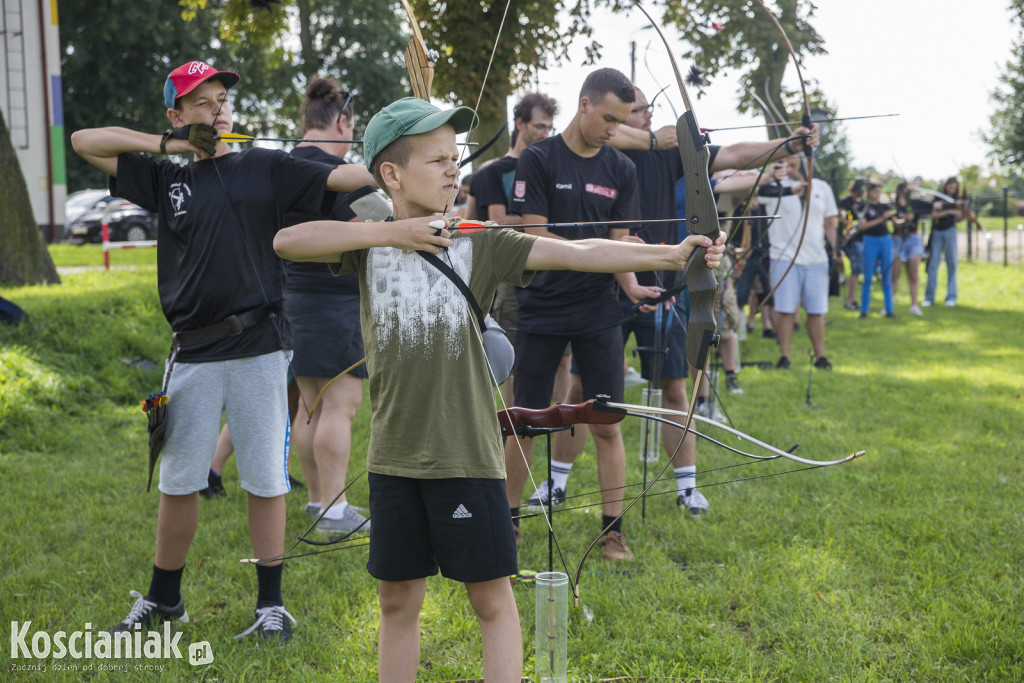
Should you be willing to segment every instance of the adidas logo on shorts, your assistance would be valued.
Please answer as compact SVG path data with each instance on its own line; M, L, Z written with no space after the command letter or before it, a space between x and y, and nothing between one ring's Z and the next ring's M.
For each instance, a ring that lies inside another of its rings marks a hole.
M467 510L463 504L460 504L457 508L452 515L453 519L459 519L470 518L474 515Z

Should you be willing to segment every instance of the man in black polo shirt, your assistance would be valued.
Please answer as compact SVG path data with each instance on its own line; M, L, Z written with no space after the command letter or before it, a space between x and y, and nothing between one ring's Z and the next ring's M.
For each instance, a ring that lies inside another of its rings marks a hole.
M621 153L605 145L630 114L635 95L629 79L614 69L599 69L588 76L581 90L577 113L563 134L537 142L523 151L518 162L509 211L520 214L525 224L638 219L636 167ZM607 394L616 402L623 397L622 336L617 322L621 316L615 282L634 300L658 295L659 288L639 286L633 273L615 275L558 271L540 271L528 288L520 289L516 339L515 405L541 409L550 403L555 373L567 343L571 342L585 397ZM592 426L597 449L599 479L603 498L603 530L621 513L625 473L625 452L619 424ZM532 459L532 441L509 438L505 453L509 504L516 519L527 472L527 460ZM618 238L627 236L628 229L595 225L564 228L530 228L526 231L559 239ZM603 558L616 561L633 559L617 520L601 538Z

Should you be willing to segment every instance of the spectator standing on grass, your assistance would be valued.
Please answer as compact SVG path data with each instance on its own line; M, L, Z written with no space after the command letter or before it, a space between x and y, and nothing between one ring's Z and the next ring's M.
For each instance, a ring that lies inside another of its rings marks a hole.
M285 213L291 210L322 211L333 199L333 192L353 190L374 181L362 165L331 166L295 159L280 151L251 148L236 154L218 136L232 131L232 113L228 90L240 81L237 73L220 71L199 60L174 68L164 83L164 102L173 130L160 136L117 127L77 130L72 136L72 146L85 160L111 175L110 191L158 214L158 286L162 308L172 330L172 352L164 375L167 392L166 435L160 466L156 548L150 587L145 595L130 591L136 602L115 631L147 630L165 620L187 619L180 584L198 521L199 491L207 486L209 467L217 442L222 411L226 413L235 447L242 486L248 493L250 536L256 557L278 557L283 550L287 480L288 413L286 380L288 339L286 326L280 326L282 265L270 245ZM294 620L285 608L281 592L282 565L280 560L257 564L256 622L241 635L256 633L264 640L288 640ZM193 160L185 165L152 158L157 154L193 154Z
M955 306L958 294L956 274L958 262L958 251L956 223L962 218L962 211L956 204L942 199L938 199L933 203L931 214L932 226L930 235L927 268L927 281L922 306L927 307L933 305L936 293L940 260L945 259L947 271L947 286L945 304L950 307ZM960 183L956 177L949 177L943 185L942 193L954 198L959 196Z
M906 182L902 182L897 186L894 207L893 226L894 256L895 262L892 272L892 288L895 294L903 265L906 264L908 284L911 301L909 310L912 315L921 316L922 312L918 302L919 288L920 262L923 256L923 245L918 229L917 217L912 209L912 200L913 186Z
M336 278L325 264L286 262L285 313L292 332L294 354L292 367L302 400L293 423L291 449L299 458L306 479L308 499L306 514L315 518L346 487L351 448L352 425L362 402L364 379L368 376L365 363L337 376L364 358L359 319L359 282L354 273ZM300 111L303 137L318 142L302 142L291 151L291 156L336 166L343 164L354 136L353 94L340 89L334 80L316 77L309 82ZM370 522L343 495L324 512L315 530L335 535L353 532L370 532ZM344 221L356 219L343 193L337 195L328 217ZM284 225L292 225L321 217L319 213L295 210L285 214ZM319 408L310 416L313 400L324 391Z
M362 331L369 364L372 413L368 460L372 525L368 570L379 582L381 620L378 656L380 681L413 680L419 662L421 613L428 577L437 573L463 583L482 632L484 677L487 681L519 683L522 673L521 629L515 600L508 577L517 571L516 547L503 478L505 470L489 370L475 316L459 287L416 250L438 255L462 279L483 310L487 308L501 280L526 285L536 271L623 271L683 268L697 245L708 246L707 267L717 267L723 248L724 234L716 241L696 236L677 246L640 245L599 239L579 241L548 239L505 229L453 232L437 227L437 215L450 205L458 177L456 135L471 128L475 113L464 107L442 111L419 99L407 98L387 106L370 121L364 134L364 152L377 181L392 197L396 220L373 225L328 221L306 223L281 231L274 244L283 258L329 261L334 272L357 272L360 278ZM611 101L598 111L600 126L586 131L593 143L628 115L628 103ZM553 374L562 350L556 348L548 363Z
M888 229L888 221L894 217L895 213L890 205L881 201L882 184L875 179L868 182L866 204L859 228L864 238L863 264L864 274L861 292L860 313L861 318L867 317L870 305L870 296L876 268L880 271L884 302L884 316L894 318L893 288L892 279L893 251L892 237Z
M783 369L790 367L790 348L799 305L806 311L806 326L815 358L814 366L823 369L831 369L832 365L825 355L825 315L828 311L829 259L825 244L826 239L834 244L838 221L838 209L829 184L819 180L804 180L803 158L793 154L785 160L787 177L782 184L801 193L778 197L775 203L768 201L768 212L782 216L769 227L771 263L770 272L774 291L775 318L780 354L776 368ZM803 193L810 191L811 196L802 247L797 251L801 232L805 226ZM835 258L840 258L839 251L834 249Z
M846 282L846 298L842 306L847 310L857 311L859 307L856 299L858 280L863 271L863 254L864 250L863 235L860 229L859 222L864 210L864 193L868 182L863 179L857 179L851 183L848 189L848 195L839 202L840 215L839 213L842 249L850 263L850 272Z

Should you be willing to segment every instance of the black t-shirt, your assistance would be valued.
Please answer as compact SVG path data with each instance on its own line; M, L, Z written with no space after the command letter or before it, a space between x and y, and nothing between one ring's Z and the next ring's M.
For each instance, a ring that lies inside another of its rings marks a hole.
M865 207L864 202L855 198L853 195L849 195L840 200L839 204L839 208L844 216L844 221L849 220L857 221L858 217ZM858 232L855 236L846 243L851 244L863 240L863 232ZM848 219L847 216L853 217Z
M932 231L941 231L956 227L956 218L952 215L944 215L933 222ZM939 210L947 210L957 208L956 204L941 200L935 203L940 204Z
M507 208L512 194L512 189L518 161L517 157L503 156L473 173L470 184L470 195L476 199L477 209L476 220L485 221L489 219L488 206L496 204L501 204Z
M358 278L353 272L337 277L332 275L326 263L316 262L296 262L284 260L286 279L286 288L292 292L304 291L342 293L358 296L359 292ZM284 226L290 226L304 222L326 218L342 221L350 221L357 216L345 202L347 193L338 193L328 215L318 215L313 211L300 208L288 212L284 217ZM295 147L290 153L292 157L319 162L333 166L344 164L344 160L315 146Z
M594 157L584 158L572 152L559 135L540 141L525 149L518 162L509 211L519 214L529 213L545 216L550 223L638 219L636 167L624 154L605 145ZM565 332L564 317L566 313L602 309L616 312L618 307L614 276L610 274L567 271L539 271L528 288L517 290L519 301L517 324L519 329L532 332ZM552 233L571 240L608 237L609 226L592 225L579 227L548 228ZM599 326L595 317L595 324L588 326L587 331Z
M905 219L905 222L898 226L894 221L893 233L898 235L903 238L918 231L917 221L917 217L911 207L901 205L895 202L892 206L895 213L895 219Z
M680 155L677 149L660 150L624 150L623 153L636 165L638 192L638 206L641 219L651 219L672 218L676 216L676 204L675 185L684 172ZM630 234L638 236L648 244L674 244L678 242L678 227L676 223L640 223L630 227ZM638 283L647 286L672 287L676 279L676 271L636 272Z
M878 219L892 208L886 203L880 202L877 204L868 204L864 210L864 221L872 221ZM878 237L883 237L889 234L887 222L882 222L864 231L863 234Z
M295 159L281 151L251 148L246 151L181 165L134 152L118 156L118 175L110 181L110 192L158 214L158 288L163 312L174 331L196 330L219 322L228 317L282 299L282 266L272 244L274 235L283 225L284 213L297 208L324 212L333 204L334 194L325 188L332 166ZM185 362L217 361L266 354L290 343L273 331L270 319L238 335L182 349L178 359Z

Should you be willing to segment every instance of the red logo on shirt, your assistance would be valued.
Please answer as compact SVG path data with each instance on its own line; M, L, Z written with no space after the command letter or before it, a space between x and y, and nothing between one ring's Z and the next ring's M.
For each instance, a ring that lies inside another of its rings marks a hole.
M617 196L617 190L615 189L602 186L590 183L585 184L585 191L589 193L597 194L614 200Z
M526 193L526 181L516 181L514 188L514 196L519 199L524 198Z

